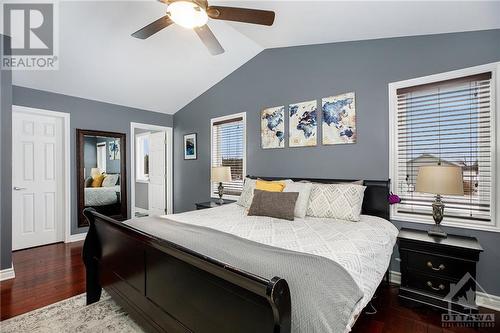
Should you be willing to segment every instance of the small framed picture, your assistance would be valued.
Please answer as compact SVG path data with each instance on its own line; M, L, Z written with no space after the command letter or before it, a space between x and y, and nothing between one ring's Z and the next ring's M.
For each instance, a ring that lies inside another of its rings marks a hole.
M190 133L192 134L188 134L184 135L184 160L192 160L197 159L197 134L195 133Z

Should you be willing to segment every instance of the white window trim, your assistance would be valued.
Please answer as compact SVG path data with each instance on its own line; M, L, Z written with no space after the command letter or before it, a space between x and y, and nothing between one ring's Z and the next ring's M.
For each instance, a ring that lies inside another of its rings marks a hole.
M142 133L136 134L135 139L136 152L135 153L134 161L136 168L137 172L136 173L136 177L135 181L139 183L149 183L149 177L145 178L139 177L140 176L138 171L140 170L138 167L138 155L142 153L142 148L139 148L137 145L139 138L143 137L148 136L152 133L150 132L146 132Z
M500 144L500 122L496 120L498 110L496 106L496 101L500 101L500 62L497 62L488 64L457 70L413 79L395 82L389 84L389 138L390 147L389 166L389 172L391 181L391 191L396 193L397 163L396 154L398 150L397 144L396 119L397 111L396 107L397 95L396 91L400 88L434 82L447 80L492 71L491 88L492 93L491 100L491 128L492 138L491 142L492 156L492 163L494 172L492 178L491 221L482 223L480 221L468 222L462 219L450 217L445 217L441 225L445 226L479 230L496 232L500 232L500 186L497 186L499 181L498 176L500 173L500 153L497 148ZM406 213L398 213L395 205L391 205L391 220L429 224L435 224L431 216L422 216Z
M213 158L212 149L214 140L213 133L213 124L216 122L227 120L229 119L241 117L243 122L243 157L244 155L243 164L243 177L245 177L247 173L246 171L247 149L247 139L246 116L246 112L239 113L233 114L230 115L212 118L210 124L210 138L211 136L210 145L210 170L213 164ZM210 187L209 185L210 198L219 198L218 195L212 194L212 182L209 180ZM223 198L237 200L240 196L230 195L224 195Z

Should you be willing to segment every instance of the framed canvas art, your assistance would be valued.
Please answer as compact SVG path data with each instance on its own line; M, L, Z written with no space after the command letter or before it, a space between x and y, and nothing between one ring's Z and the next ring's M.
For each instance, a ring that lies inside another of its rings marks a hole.
M197 134L195 133L190 133L192 134L188 134L184 135L184 160L192 160L197 159Z
M108 148L109 160L120 160L120 140L118 139L116 140L112 140L108 142Z
M261 144L263 149L284 148L284 106L278 106L265 109L261 111Z
M322 143L325 145L329 145L355 143L357 135L356 128L356 119L355 96L355 92L351 92L335 96L327 97L322 99Z
M289 147L298 147L315 146L317 143L317 100L312 100L289 105Z

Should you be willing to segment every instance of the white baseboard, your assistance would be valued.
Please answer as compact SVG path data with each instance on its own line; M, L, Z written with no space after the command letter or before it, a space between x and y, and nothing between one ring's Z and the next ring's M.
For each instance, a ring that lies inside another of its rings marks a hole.
M478 306L498 311L500 311L500 296L493 295L478 291L476 294L476 303ZM394 271L390 271L390 282L399 285L401 284L401 273Z
M68 239L66 239L65 243L68 243L80 241L84 240L87 234L86 232L84 233L74 234L69 236Z
M148 214L149 216L149 210L137 207L135 207L135 212L144 214Z
M481 292L476 292L476 304L479 306L491 309L498 311L500 311L500 296L493 295Z
M390 271L390 282L395 284L400 285L401 283L401 273L399 272L394 271Z
M0 271L0 281L2 281L15 278L15 274L13 266L12 267L7 269L1 270Z

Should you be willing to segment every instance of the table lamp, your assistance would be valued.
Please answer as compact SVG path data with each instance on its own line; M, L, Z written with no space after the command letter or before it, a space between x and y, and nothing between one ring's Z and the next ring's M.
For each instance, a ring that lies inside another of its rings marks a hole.
M450 166L434 165L432 166L425 166L419 167L416 184L416 191L418 192L436 194L435 200L432 204L433 213L433 217L435 224L428 232L429 235L441 237L447 237L446 233L440 226L443 216L445 206L442 201L441 195L463 195L463 179L462 168L455 166Z
M213 182L217 182L219 183L218 190L219 200L219 204L223 205L223 199L222 199L224 188L222 184L224 182L230 182L232 181L231 174L231 168L229 167L221 166L219 167L212 167L211 172L211 181Z
M98 168L91 168L91 176L93 179L97 177L97 176L102 174L100 169Z

